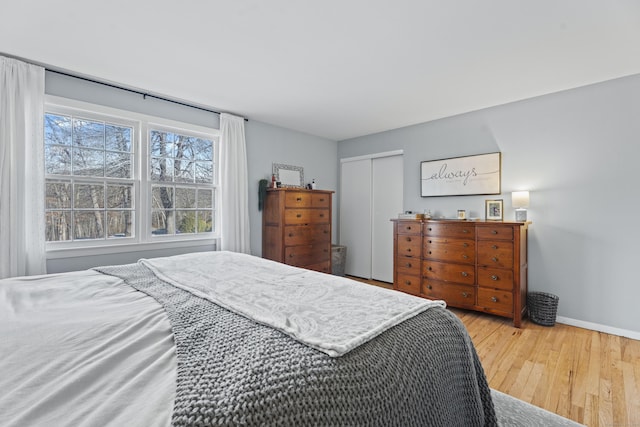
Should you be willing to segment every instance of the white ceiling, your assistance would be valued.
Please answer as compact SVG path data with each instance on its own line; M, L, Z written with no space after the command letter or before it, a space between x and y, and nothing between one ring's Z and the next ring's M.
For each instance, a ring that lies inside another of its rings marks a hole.
M114 0L98 2L83 0L1 0L0 52L77 74L107 81L335 140L351 138L633 74L640 73L640 0L271 0Z

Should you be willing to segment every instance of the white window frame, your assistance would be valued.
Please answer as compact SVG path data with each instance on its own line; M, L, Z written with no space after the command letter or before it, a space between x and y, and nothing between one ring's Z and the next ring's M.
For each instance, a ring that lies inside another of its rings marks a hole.
M197 245L218 244L220 236L220 181L219 176L220 130L158 117L50 95L45 95L45 113L73 115L100 120L110 119L127 123L133 127L133 148L134 162L133 166L135 231L135 236L101 240L46 242L47 259L51 259L104 254L185 247ZM165 235L157 236L151 234L151 185L149 165L149 142L148 137L150 128L158 128L214 140L214 182L212 187L214 191L214 229L213 233ZM73 177L73 179L81 179L84 177ZM56 178L47 175L46 178ZM67 179L63 175L60 179Z

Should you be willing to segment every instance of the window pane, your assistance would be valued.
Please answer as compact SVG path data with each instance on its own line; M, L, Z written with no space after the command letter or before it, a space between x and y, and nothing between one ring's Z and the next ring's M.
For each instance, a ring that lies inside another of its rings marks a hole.
M176 159L174 162L174 182L194 182L194 173L193 169L194 167L193 162L185 160Z
M104 239L104 211L76 211L74 215L74 239Z
M213 162L197 162L195 166L195 181L199 183L213 183Z
M56 144L59 145L71 145L72 138L71 123L71 118L69 117L51 114L45 114L44 121L44 141L46 145Z
M211 232L213 229L212 211L203 211L199 210L197 213L198 222L197 225L197 232L201 233L204 232Z
M75 184L75 203L74 207L77 209L97 209L104 208L104 188L103 184L92 185L90 184Z
M164 182L171 182L173 179L173 160L169 159L155 158L151 158L151 179L155 181Z
M213 159L213 141L204 139L197 138L194 144L195 159L203 161L205 160L212 161Z
M104 123L78 119L74 119L73 124L73 144L80 147L102 149L105 147L104 140L105 127Z
M104 177L104 151L85 149L73 149L73 175Z
M107 185L107 209L119 208L128 209L132 208L133 185Z
M46 230L46 241L67 241L71 239L71 211L50 211L46 213L45 218L46 224L45 223Z
M71 147L63 146L51 146L47 145L45 148L45 169L46 174L71 175Z
M169 209L173 208L173 193L174 189L172 187L168 187L154 186L152 189L152 209Z
M46 193L45 204L46 209L71 209L71 184L62 182L46 182Z
M129 153L113 152L105 152L105 173L106 177L121 178L131 178L132 174L132 170L131 166L132 162L132 157Z
M131 152L132 136L132 128L128 127L122 127L109 124L105 126L105 148L112 151Z
M197 208L213 208L213 191L208 189L198 189L197 202Z
M173 157L174 151L174 147L175 135L171 133L154 130L150 131L151 148L151 152L152 156L159 157Z
M151 226L153 235L159 235L174 234L175 227L174 226L174 211L170 210L166 211L152 211L152 222Z
M190 160L194 159L194 144L197 138L183 135L176 135L175 154L175 159L186 159Z
M175 197L175 204L176 208L196 208L196 188L182 188L178 187L175 190L176 199Z
M132 215L132 211L108 211L107 213L108 229L107 234L109 238L131 237L132 220L131 219Z
M196 227L196 211L176 211L176 225L177 233L195 233Z

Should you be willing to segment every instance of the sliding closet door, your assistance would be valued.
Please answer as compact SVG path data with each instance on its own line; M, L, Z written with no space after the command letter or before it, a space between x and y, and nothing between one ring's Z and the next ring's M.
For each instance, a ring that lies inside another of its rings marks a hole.
M396 218L403 208L403 158L401 154L393 156L376 158L372 159L372 226L371 231L372 239L371 250L372 248L371 278L381 281L393 283L393 226L390 218Z
M371 278L371 187L372 183L371 176L371 159L341 162L340 219L339 229L340 235L339 243L347 247L345 270L345 274L365 278Z

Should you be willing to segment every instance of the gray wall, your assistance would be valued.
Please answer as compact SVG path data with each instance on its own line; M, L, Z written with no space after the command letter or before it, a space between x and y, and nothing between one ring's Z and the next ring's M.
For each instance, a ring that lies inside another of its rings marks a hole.
M510 191L530 189L529 219L533 222L529 230L529 289L554 293L560 297L559 316L637 332L640 331L640 312L637 301L640 280L636 272L639 253L640 229L634 223L634 215L640 213L640 202L637 187L638 162L640 158L640 74L611 81L377 134L338 142L338 157L343 158L398 149L404 149L405 210L421 211L428 208L438 216L453 217L458 209L467 209L467 216L484 218L484 200L488 198L504 198L505 219L514 219ZM484 153L502 151L502 196L420 198L419 175L420 161Z
M253 254L261 256L261 213L258 209L258 183L260 179L271 177L272 163L281 163L304 167L305 182L315 178L319 188L333 190L337 189L337 142L266 124L250 119L245 125L248 158L251 249ZM45 91L48 94L180 121L219 129L219 115L155 99L149 97L145 99L140 95L58 74L46 72ZM195 242L193 246L178 245L174 248L153 249L138 251L125 251L115 254L74 257L57 257L47 260L47 268L50 273L85 269L93 266L133 262L143 257L165 256L205 250L211 250L215 246ZM334 225L337 217L334 206ZM334 242L336 234L334 230Z

